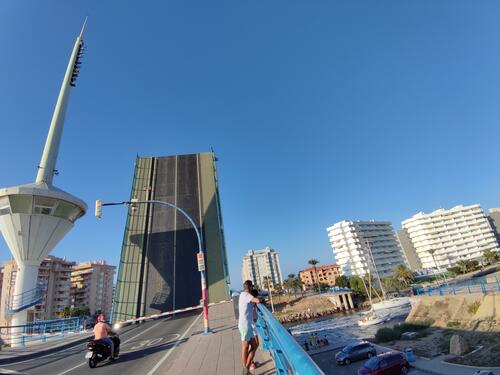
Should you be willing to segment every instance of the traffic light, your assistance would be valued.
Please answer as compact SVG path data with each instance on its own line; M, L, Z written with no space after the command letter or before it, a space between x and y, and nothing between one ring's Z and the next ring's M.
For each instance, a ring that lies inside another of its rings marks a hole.
M102 200L96 200L95 207L95 215L97 218L101 218L102 216Z

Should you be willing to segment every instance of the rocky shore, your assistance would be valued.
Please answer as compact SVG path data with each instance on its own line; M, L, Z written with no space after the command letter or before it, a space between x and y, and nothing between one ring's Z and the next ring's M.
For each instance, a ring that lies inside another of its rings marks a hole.
M339 308L324 309L326 310L314 311L310 310L310 311L295 312L280 316L276 317L281 323L292 323L307 320L314 319L327 316L344 311Z

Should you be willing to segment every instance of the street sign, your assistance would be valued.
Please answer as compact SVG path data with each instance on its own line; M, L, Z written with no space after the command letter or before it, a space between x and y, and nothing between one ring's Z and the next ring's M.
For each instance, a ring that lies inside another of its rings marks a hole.
M198 269L201 273L201 271L205 271L205 266L204 257L203 253L199 252L197 253Z

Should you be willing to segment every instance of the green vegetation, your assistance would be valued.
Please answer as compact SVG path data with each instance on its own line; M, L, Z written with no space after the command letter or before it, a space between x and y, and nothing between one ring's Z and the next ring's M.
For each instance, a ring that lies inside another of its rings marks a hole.
M478 310L481 304L481 302L479 301L475 301L467 306L467 310L470 314L474 315Z
M457 261L455 265L455 266L448 268L448 271L453 275L457 275L464 274L475 271L479 269L479 262L476 260L472 260L462 259L458 261Z
M459 328L461 327L461 323L459 322L453 321L449 321L446 326L449 328Z
M399 340L402 334L406 332L418 332L417 337L425 337L428 333L427 329L431 325L431 321L421 321L423 322L407 323L401 323L393 326L392 328L388 327L379 328L376 333L375 337L378 342L385 342Z
M398 265L394 270L392 276L387 277L382 279L384 286L387 291L400 291L408 288L415 282L415 278L413 272L404 265Z
M335 280L335 285L342 288L349 288L350 286L350 284L349 277L348 277L344 275L340 275L342 276L338 276Z
M62 318L81 317L85 317L90 315L90 312L89 307L85 307L81 309L80 308L70 307L65 307L62 311L60 316Z
M312 266L315 272L316 279L318 282L318 283L315 287L316 291L320 291L319 280L317 272L316 265L320 262L316 259L310 259L308 262L308 264Z
M500 252L496 251L493 251L489 249L485 251L484 250L483 256L488 265L489 264L494 264L500 261Z

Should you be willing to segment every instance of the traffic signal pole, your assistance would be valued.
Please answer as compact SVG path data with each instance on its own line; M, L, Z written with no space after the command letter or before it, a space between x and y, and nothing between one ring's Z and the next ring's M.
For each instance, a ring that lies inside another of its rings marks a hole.
M209 326L208 305L208 294L206 278L206 269L205 258L202 243L201 235L193 219L181 208L167 201L155 200L149 200L141 201L132 199L131 201L105 203L100 200L96 200L95 215L98 218L102 218L102 207L107 206L126 205L132 208L139 204L158 204L170 207L175 209L178 211L190 222L196 233L198 241L198 248L197 259L198 269L200 273L201 285L204 326L204 335L208 335L210 332Z

